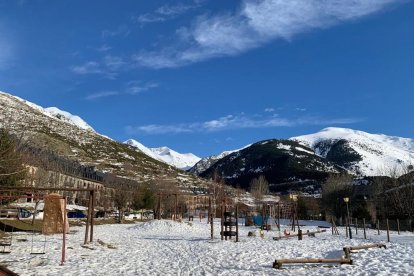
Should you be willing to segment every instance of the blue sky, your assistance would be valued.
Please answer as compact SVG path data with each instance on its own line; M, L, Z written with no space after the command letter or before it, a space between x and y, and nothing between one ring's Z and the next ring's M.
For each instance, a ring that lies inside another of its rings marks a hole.
M382 0L269 0L255 1L251 0L115 1L48 1L44 0L18 1L0 0L0 90L14 94L45 107L54 106L80 116L101 133L120 141L133 138L150 147L166 145L180 152L191 152L203 156L237 148L262 139L283 138L315 132L329 126L352 128L370 132L413 138L414 61L414 1Z

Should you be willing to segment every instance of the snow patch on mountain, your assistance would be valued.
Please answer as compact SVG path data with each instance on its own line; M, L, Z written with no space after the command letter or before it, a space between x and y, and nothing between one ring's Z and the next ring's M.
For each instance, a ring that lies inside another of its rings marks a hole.
M361 160L355 162L347 168L357 174L368 176L383 175L402 174L408 166L414 164L414 139L391 136L380 134L372 134L365 132L351 129L330 127L322 130L317 133L289 138L292 140L297 141L302 144L313 149L319 156L326 158L335 143L339 141L344 141L349 148L361 156Z

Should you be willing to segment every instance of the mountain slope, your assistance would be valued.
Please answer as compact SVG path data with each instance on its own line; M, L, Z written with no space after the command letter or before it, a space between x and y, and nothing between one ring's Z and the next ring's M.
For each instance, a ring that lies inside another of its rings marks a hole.
M292 141L296 141L313 149L318 155L343 167L353 172L358 175L371 176L379 175L402 174L409 165L414 163L414 139L397 137L380 134L372 134L361 131L343 128L332 128L326 128L317 133L290 138Z
M228 184L236 185L248 189L252 179L260 175L264 175L269 183L270 189L274 191L280 191L280 185L296 183L309 185L309 183L318 184L326 178L329 173L337 173L343 171L335 165L316 155L313 150L294 141L272 139L258 142L246 148L228 155L217 162L200 175L204 177L212 177L215 172L222 176Z
M6 93L0 92L0 127L5 127L11 132L16 134L24 139L29 146L51 151L59 155L68 157L84 164L96 166L101 171L115 174L119 176L125 177L143 182L153 179L166 179L188 184L193 183L198 183L201 181L193 176L185 174L132 148L125 144L117 142L109 138L99 134L86 124L80 123L84 120L75 120L72 114L52 109L45 109L35 104L26 101Z
M250 146L251 144L248 145L240 149L225 151L217 155L214 155L203 158L196 163L189 171L190 172L196 175L199 175L205 171L221 159L231 154L239 151L245 148Z
M199 157L191 153L184 153L186 154L179 153L167 147L152 148L148 148L134 139L130 139L124 142L124 143L136 148L140 151L149 156L155 159L163 162L172 166L183 170L187 170L195 165L200 159Z

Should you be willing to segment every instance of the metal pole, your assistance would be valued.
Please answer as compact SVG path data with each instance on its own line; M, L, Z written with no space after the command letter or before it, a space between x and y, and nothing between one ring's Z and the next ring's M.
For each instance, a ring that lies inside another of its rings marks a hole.
M346 203L347 210L348 222L349 238L352 239L352 233L350 225L350 220L349 211L348 202L346 202Z
M366 239L366 231L365 218L363 218L363 227L364 235L364 239Z
M389 222L387 217L386 221L387 231L387 241L390 242L390 238L389 227Z

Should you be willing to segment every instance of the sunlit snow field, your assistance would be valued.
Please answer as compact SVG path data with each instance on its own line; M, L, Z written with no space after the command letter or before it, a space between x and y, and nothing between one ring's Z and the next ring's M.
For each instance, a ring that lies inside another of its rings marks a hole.
M95 241L86 248L82 246L85 231L83 227L71 227L71 233L67 237L67 252L65 265L60 266L62 235L47 236L46 255L30 255L32 236L24 233L15 233L11 254L0 255L0 263L7 265L9 269L22 275L277 275L414 275L414 233L402 232L400 236L395 232L391 232L391 243L386 243L387 249L371 249L352 254L354 265L284 265L282 270L273 269L272 265L276 258L338 258L343 256L343 246L367 244L386 241L386 233L382 230L380 237L375 230L368 230L368 240L363 240L363 231L359 230L352 240L345 238L344 228L339 228L341 236L333 236L330 231L311 237L304 236L302 242L295 238L278 241L274 241L272 237L278 236L279 232L274 230L265 233L264 239L260 238L257 228L240 226L240 242L228 241L221 241L219 236L220 224L216 220L215 229L215 240L210 240L210 229L205 220L181 223L162 220L132 224L95 226ZM34 248L42 251L42 236L34 236ZM314 223L309 222L302 230L318 230ZM257 237L247 237L248 231L257 231ZM18 238L28 238L26 242L19 242ZM289 228L282 226L282 230Z

